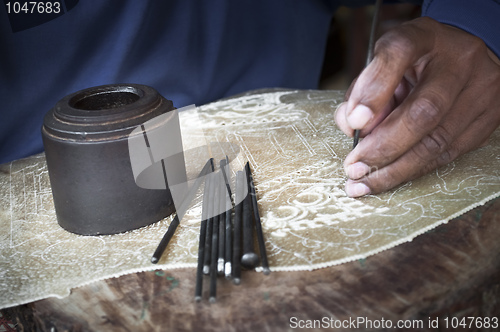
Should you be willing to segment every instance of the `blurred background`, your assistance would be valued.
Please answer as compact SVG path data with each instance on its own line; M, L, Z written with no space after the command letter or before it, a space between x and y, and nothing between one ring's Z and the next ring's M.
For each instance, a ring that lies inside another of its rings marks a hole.
M365 65L368 43L372 19L374 10L374 6L364 6L366 7L354 8L341 7L337 10L332 20L325 55L320 82L320 89L325 90L346 90L354 78L356 78L363 69ZM421 9L420 6L409 4L384 4L381 8L377 35L377 39L387 31L396 26L420 16Z

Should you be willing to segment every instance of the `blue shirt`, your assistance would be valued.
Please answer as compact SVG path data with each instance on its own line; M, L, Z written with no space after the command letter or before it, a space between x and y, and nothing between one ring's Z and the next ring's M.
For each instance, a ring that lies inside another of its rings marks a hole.
M26 14L21 19L4 5L0 11L0 164L43 151L40 131L44 114L66 95L91 86L116 83L137 83L152 86L178 107L190 104L200 105L227 96L257 88L280 87L303 89L317 88L331 16L341 1L316 0L190 1L88 1L66 0L61 2L61 11L48 19ZM465 15L460 6L469 6L466 0L435 0L425 2L426 14L439 20L450 7L455 14L450 19L461 18L470 14L469 8ZM474 0L474 8L484 27L479 29L492 39L487 44L498 54L499 37L498 20L486 23L479 7ZM490 14L495 6L498 15L498 2L494 0L479 0ZM372 1L357 0L345 2L356 5ZM468 21L458 26L466 30L472 23Z
M428 16L440 22L454 26L466 31L482 39L489 48L495 53L497 57L500 57L500 0L425 0L422 6L422 16Z

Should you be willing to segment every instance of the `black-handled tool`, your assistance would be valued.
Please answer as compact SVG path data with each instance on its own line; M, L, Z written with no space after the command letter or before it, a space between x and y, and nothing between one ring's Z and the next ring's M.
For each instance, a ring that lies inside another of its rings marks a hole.
M375 4L375 9L374 13L371 27L368 47L366 63L365 68L369 65L373 58L374 52L374 48L375 36L378 26L378 21L381 4L382 4L382 0L377 0ZM360 134L360 130L356 129L354 132L353 149L356 147L359 141Z

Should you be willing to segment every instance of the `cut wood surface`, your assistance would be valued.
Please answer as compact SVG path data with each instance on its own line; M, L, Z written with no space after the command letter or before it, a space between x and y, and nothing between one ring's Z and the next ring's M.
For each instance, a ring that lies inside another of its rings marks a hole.
M451 317L500 317L500 199L496 199L406 243L363 260L313 271L291 272L274 272L268 276L252 271L243 271L241 286L236 286L227 280L220 279L216 304L209 304L206 282L203 302L194 302L195 269L162 270L133 274L97 282L73 290L70 296L62 299L51 298L3 310L17 325L19 331L249 331L273 331L290 330L299 324L305 327L309 320L345 320L363 318L370 320L390 320L394 327L398 320L413 320L414 325L421 321L424 327L418 330L439 331L447 330L445 318L449 317L449 331ZM438 319L438 329L429 327L429 322ZM369 326L359 325L360 330L369 330ZM494 331L484 328L468 330Z

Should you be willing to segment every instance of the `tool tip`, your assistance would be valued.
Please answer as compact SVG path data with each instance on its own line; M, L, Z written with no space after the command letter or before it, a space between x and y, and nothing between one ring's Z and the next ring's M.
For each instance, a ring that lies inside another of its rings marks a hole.
M159 259L155 256L154 255L151 259L151 263L156 264L158 263Z
M269 275L271 272L269 268L267 267L265 268L263 268L263 274L265 275Z
M240 285L241 281L241 279L239 278L235 278L234 277L233 282L235 285Z
M195 300L196 302L200 302L202 298L201 296L195 296Z
M256 267L257 266L259 262L259 258L257 254L252 252L250 252L245 254L244 254L241 259L241 262L242 266L248 269L252 269Z
M354 132L353 145L353 149L356 148L357 145L359 141L360 134L360 130L355 130Z
M209 302L211 303L215 303L216 302L216 298L214 297L210 297Z

